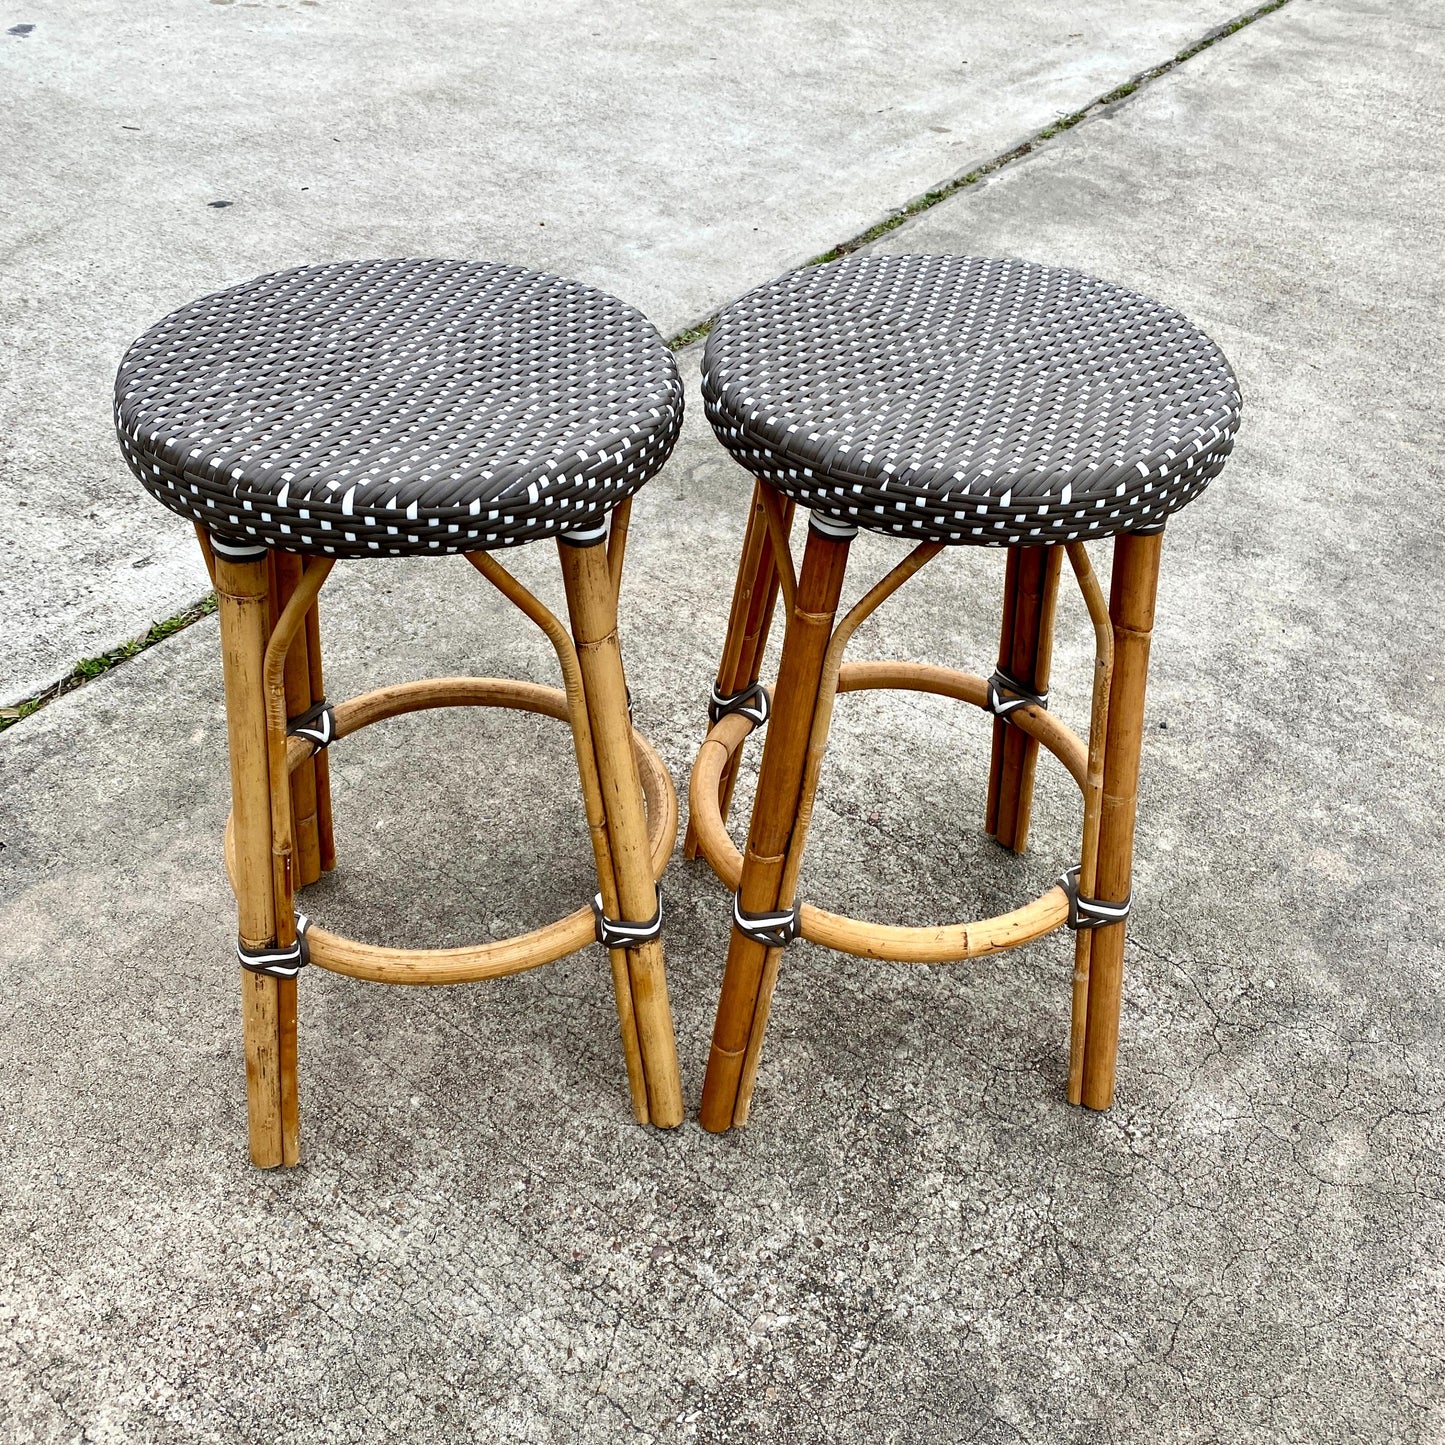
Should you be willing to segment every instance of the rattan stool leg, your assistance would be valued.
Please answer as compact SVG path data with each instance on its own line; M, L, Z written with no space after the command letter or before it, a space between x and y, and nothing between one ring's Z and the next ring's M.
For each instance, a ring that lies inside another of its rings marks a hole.
M321 843L320 808L321 779L316 764L324 755L324 749L291 772L293 844L295 849L295 885L299 888L317 881L325 867ZM321 697L313 695L312 630L309 625L293 642L287 654L285 669L286 714L289 722L309 710ZM305 566L300 555L271 552L271 617L273 626L300 581ZM330 866L334 866L334 844L328 851L331 855ZM315 642L319 653L319 626ZM319 672L319 654L314 667ZM329 795L329 773L326 788Z
M789 841L796 821L822 671L846 568L851 539L829 536L810 526L803 564L787 626L771 718L768 727L739 891L739 906L749 913L767 913L777 908ZM721 1133L734 1125L743 1072L754 1030L769 948L733 927L703 1093L700 1121L707 1130Z
M757 482L754 491L715 690L718 697L730 697L757 682L775 611L780 585L762 501L762 482ZM734 754L723 768L719 790L720 817L726 825L737 775L738 757ZM690 820L684 842L684 857L690 861L698 855L698 840ZM791 525L794 507L790 500L783 508L784 526Z
M1058 547L1020 547L1008 549L998 669L1033 694L1047 694L1051 660L1053 617L1063 551ZM985 828L1001 845L1021 854L1027 845L1039 743L1001 717L994 722Z
M1107 902L1123 902L1130 897L1133 844L1147 674L1162 536L1121 534L1115 542L1110 601L1114 640L1114 660L1108 720L1096 896ZM1096 930L1091 947L1084 1057L1082 1102L1093 1110L1109 1109L1114 1093L1126 924L1122 922Z
M269 564L265 556L240 562L217 554L214 561L221 630L234 820L234 877L240 941L248 947L261 948L271 943L275 936L270 799L263 679L264 652L269 628ZM283 1065L288 1061L294 1077L294 1048L289 1061L283 1060L284 1014L290 1014L290 1037L294 1040L294 980L290 982L290 999L283 1008L282 981L241 970L245 1041L250 1157L258 1167L271 1168L286 1163L282 1121Z
M651 919L657 906L641 785L634 753L626 687L617 632L616 594L603 543L579 546L560 541L558 547L601 786L619 903L627 920ZM646 1081L650 1121L663 1128L679 1125L683 1117L682 1095L661 941L653 941L628 950L633 1007Z
M315 778L319 859L322 872L334 871L336 863L329 771L329 755L327 749L320 749L310 761ZM305 625L305 642L308 665L311 703L315 705L325 699L319 619L319 605L313 605L307 615Z

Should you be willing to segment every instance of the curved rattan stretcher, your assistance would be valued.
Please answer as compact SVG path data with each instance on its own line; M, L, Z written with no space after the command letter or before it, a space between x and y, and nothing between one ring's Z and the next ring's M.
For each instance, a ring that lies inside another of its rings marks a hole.
M305 932L308 962L336 973L372 982L417 985L450 985L503 977L556 961L595 941L596 916L590 903L553 922L513 937L469 946L440 949L399 949L360 942L325 930L308 917ZM528 711L570 723L571 715L566 691L511 679L457 677L422 680L379 689L336 705L333 741L340 741L367 726L406 713L445 707L480 706ZM634 729L633 741L646 803L649 851L654 878L661 879L677 837L678 803L667 770L649 741ZM293 734L287 745L287 769L290 776L317 754L316 746ZM234 879L233 819L227 815L225 848L228 876Z
M1063 926L1068 917L1068 896L1063 887L1056 884L1037 900L994 918L939 926L900 926L872 923L832 913L804 901L798 905L800 936L811 942L860 957L919 964L961 961L1025 945ZM694 762L689 791L690 819L695 821L697 848L723 883L736 892L742 877L743 857L723 824L718 801L723 775L758 724L733 713L711 728ZM843 665L836 686L839 694L878 688L920 691L953 698L988 709L986 679L945 668L909 663L857 662ZM1032 706L1015 714L1016 723L1056 755L1083 789L1087 789L1085 746L1066 726Z

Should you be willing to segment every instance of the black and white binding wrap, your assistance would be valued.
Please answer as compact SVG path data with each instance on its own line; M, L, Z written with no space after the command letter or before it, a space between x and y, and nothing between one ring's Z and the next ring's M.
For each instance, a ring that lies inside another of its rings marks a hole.
M297 912L296 917L296 941L288 947L283 948L273 944L256 949L248 949L238 937L237 954L242 967L247 970L264 976L282 979L295 978L301 969L309 964L309 953L305 936L310 923L306 914Z
M823 517L920 541L993 546L1054 544L1124 532L1155 532L1219 473L1232 448L1243 405L1233 372L1215 344L1176 310L1084 273L1016 260L944 256L861 255L798 270L750 293L724 312L709 335L701 369L706 413L718 437L747 471L813 511L815 530Z
M602 543L608 535L608 527L605 519L597 522L595 526L570 530L561 535L561 541L575 548L587 548Z
M288 723L287 729L288 735L300 737L311 742L317 752L329 746L336 736L336 719L333 707L323 699Z
M726 716L738 714L748 719L757 727L766 723L770 715L770 695L766 687L760 682L755 681L732 695L721 695L715 686L711 694L708 710L709 721L714 727Z
M115 424L131 471L158 500L224 541L337 557L428 555L495 549L553 535L595 544L603 518L661 468L677 439L684 395L674 360L655 329L636 309L581 283L514 266L466 261L401 259L307 266L264 276L195 301L156 324L128 349L115 380Z
M1080 867L1076 865L1060 876L1057 883L1066 893L1069 903L1068 927L1073 930L1094 929L1124 922L1130 913L1132 895L1119 903L1082 896L1079 892Z
M1047 711L1049 695L1047 691L1040 693L1029 690L1002 669L996 669L987 681L987 707L997 717L1007 719L1010 714L1022 707L1031 705Z
M637 947L660 937L662 925L662 897L660 885L656 885L657 906L652 918L643 923L610 919L605 915L601 893L594 895L592 905L595 921L595 934L597 942L609 949L624 949Z
M268 554L266 548L253 543L235 543L223 538L208 534L209 543L214 554L227 560L237 562L248 562L264 560Z
M833 541L850 541L857 536L858 526L852 522L844 521L825 512L815 510L810 514L809 529Z
M739 894L734 894L734 925L744 936L769 948L783 948L800 935L800 906L795 904L791 909L757 913L748 912L741 907Z

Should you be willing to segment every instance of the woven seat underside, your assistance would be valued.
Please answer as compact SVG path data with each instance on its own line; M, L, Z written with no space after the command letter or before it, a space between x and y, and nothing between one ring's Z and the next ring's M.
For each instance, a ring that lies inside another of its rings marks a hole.
M1233 373L1216 346L1179 313L1134 293L1077 272L1017 261L935 256L864 256L798 271L750 294L724 313L710 335L702 367L706 414L722 442L748 471L808 507L874 529L942 543L1005 545L1054 543L1127 531L1152 532L1200 492L1225 464L1239 423L1241 398Z
M592 527L664 465L680 428L684 396L673 359L650 322L624 303L582 284L511 266L471 262L399 260L312 266L270 275L199 300L159 322L128 350L115 381L115 424L128 465L159 501L222 537L344 557L485 550Z

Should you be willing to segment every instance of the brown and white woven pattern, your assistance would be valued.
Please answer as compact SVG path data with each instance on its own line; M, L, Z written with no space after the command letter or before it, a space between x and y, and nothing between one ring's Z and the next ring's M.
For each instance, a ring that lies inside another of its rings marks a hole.
M662 467L676 440L684 405L674 360L650 322L618 300L577 282L511 266L444 260L382 260L305 267L270 275L199 300L161 321L129 348L115 382L115 424L127 460L143 484L164 504L222 537L343 557L485 550L593 526Z
M1232 370L1215 345L1178 313L1142 296L1080 273L1013 260L869 255L802 270L749 294L725 312L709 336L702 367L706 413L720 439L747 470L812 509L873 529L946 543L1010 545L1068 541L1123 531L1156 531L1221 471L1240 421L1241 397Z

